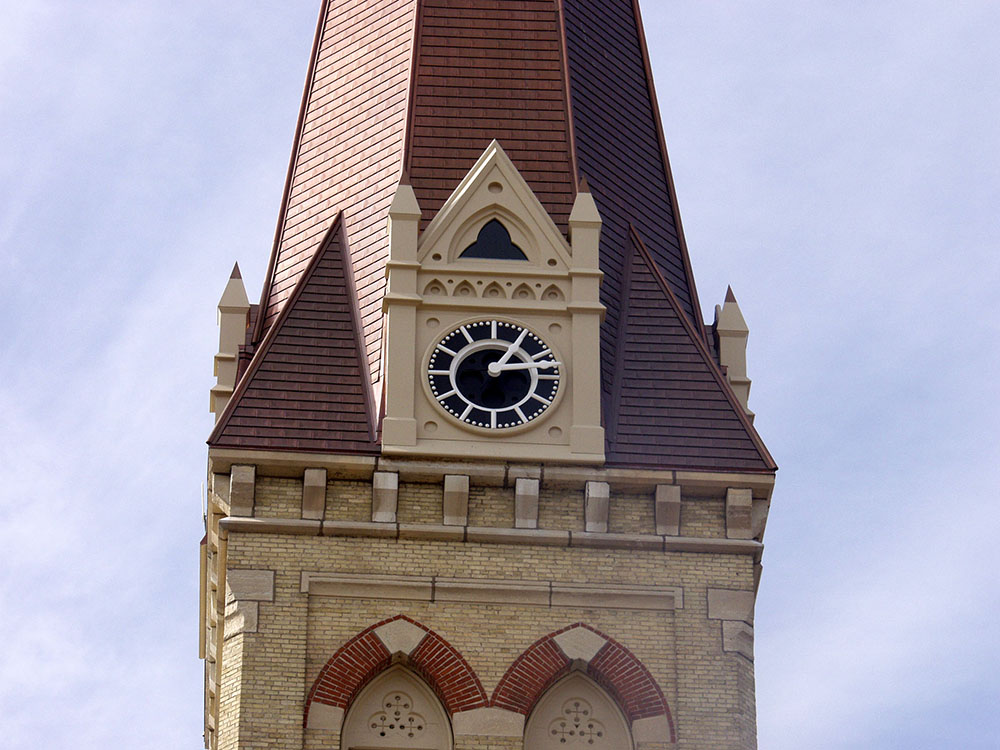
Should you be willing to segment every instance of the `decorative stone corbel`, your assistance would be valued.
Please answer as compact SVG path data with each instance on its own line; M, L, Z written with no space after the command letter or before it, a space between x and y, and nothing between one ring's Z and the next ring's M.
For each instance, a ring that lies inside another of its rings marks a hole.
M585 531L603 533L608 531L610 485L606 482L588 481L585 487Z
M539 495L539 480L535 478L518 477L515 482L515 528L524 529L537 529L538 525Z
M372 506L372 522L395 523L397 516L398 494L398 473L392 472L374 472L373 477Z
M468 526L469 475L445 475L443 485L443 524L447 526Z

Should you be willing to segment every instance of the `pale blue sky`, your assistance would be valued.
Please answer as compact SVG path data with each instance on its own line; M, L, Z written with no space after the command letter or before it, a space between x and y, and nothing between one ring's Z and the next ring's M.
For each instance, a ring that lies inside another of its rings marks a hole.
M757 674L761 748L772 750L1000 748L997 624L1000 614L997 420L1000 159L999 4L994 2L645 1L643 6L663 121L699 291L708 318L731 282L750 326L751 407L781 470L773 503L757 617ZM0 0L0 382L0 734L4 748L201 747L201 668L197 656L197 551L215 327L215 306L233 262L239 260L252 298L260 293L319 0L247 3Z

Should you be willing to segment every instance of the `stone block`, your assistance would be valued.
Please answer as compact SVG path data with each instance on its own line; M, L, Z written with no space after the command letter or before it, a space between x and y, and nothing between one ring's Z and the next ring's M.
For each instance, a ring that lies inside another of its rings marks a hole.
M537 529L538 523L539 479L519 477L515 482L515 528L528 529Z
M230 516L253 516L256 478L256 467L252 465L233 465L231 469L229 497L230 507Z
M757 539L761 538L764 532L769 511L770 501L765 499L755 499L752 500L751 522L753 538Z
M373 476L372 509L372 522L395 523L397 515L399 474L392 472L374 472Z
M722 625L723 629L723 651L728 652L733 652L741 654L751 661L754 659L753 650L754 631L752 626L744 622L738 621L724 621Z
M226 573L227 601L274 601L274 571L258 569L230 569Z
M734 539L753 539L752 524L752 489L746 489L728 488L726 498L726 524L727 538Z
M312 520L322 520L324 515L326 499L327 475L326 469L318 468L312 468L304 470L302 501L302 518Z
M656 486L655 501L655 514L656 534L675 536L679 535L681 502L681 494L679 485L669 485L661 484Z
M390 654L402 653L408 655L415 649L427 634L424 630L403 619L399 619L390 622L376 629L375 633L379 638Z
M710 589L706 590L708 595L708 619L716 619L752 622L755 599L753 591L747 591L723 589Z
M590 532L603 533L608 531L610 485L606 482L588 481L585 486L585 531Z
M588 663L608 641L591 630L581 627L575 627L556 635L553 639L568 659L573 660L578 659Z
M499 737L522 738L524 731L525 717L520 713L500 708L478 708L455 713L452 717L453 731L456 736Z
M469 475L445 475L443 483L443 524L450 526L466 526L468 522L469 482Z

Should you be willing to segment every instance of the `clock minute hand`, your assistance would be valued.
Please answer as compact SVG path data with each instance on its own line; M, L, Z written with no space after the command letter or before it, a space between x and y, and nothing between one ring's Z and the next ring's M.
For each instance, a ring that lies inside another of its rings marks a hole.
M561 366L561 362L555 361L523 362L505 364L501 364L500 361L488 364L488 371L490 375L497 375L502 372L515 370L538 369L546 369Z
M493 364L504 365L521 345L528 333L527 329L523 329L516 340L510 344L505 352L497 362ZM490 366L490 370L492 370L492 364Z

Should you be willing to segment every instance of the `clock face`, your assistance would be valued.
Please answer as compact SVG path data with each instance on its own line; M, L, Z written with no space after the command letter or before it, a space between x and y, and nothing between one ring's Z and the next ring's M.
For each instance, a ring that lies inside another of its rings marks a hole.
M521 426L541 416L555 400L561 381L561 366L549 346L529 329L513 323L494 320L483 320L464 324L451 331L438 342L431 353L427 368L427 376L432 396L442 408L454 417L470 425L493 430L503 430Z

